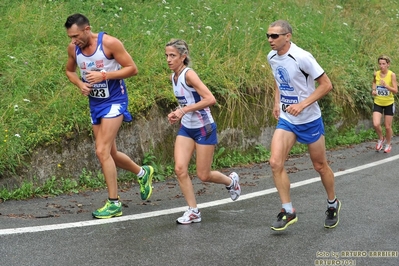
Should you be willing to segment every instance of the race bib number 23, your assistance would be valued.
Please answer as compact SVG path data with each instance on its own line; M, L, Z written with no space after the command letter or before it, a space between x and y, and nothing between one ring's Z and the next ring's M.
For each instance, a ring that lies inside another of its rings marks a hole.
M108 98L109 96L109 91L108 84L107 80L101 82L93 84L93 85L92 89L90 93L90 97L99 98Z

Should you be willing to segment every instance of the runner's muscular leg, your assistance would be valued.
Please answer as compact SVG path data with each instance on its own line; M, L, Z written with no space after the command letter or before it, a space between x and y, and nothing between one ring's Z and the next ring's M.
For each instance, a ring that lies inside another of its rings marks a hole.
M320 175L322 183L327 193L328 199L335 199L335 189L334 174L327 161L326 157L325 138L323 134L317 141L313 143L308 145L309 152L314 168Z
M383 137L382 129L381 126L381 122L382 114L379 112L374 111L373 114L373 125L375 130L377 134L379 139L382 139Z
M285 162L292 147L296 141L296 137L294 133L280 129L276 129L273 135L271 145L271 156L269 162L273 173L273 177L275 185L277 189L282 203L287 203L291 202L290 195L290 181L287 173L284 167Z
M392 137L393 133L392 126L393 116L387 115L384 116L384 121L386 132L386 143L390 144L391 142Z
M223 184L228 187L231 183L231 179L218 171L211 171L212 161L213 163L213 157L215 145L204 145L196 144L196 163L197 175L200 180L204 182L210 182L219 184Z
M174 150L175 167L175 171L179 184L180 188L189 207L196 208L197 206L192 181L189 176L188 170L188 166L194 151L195 147L195 143L193 139L187 137L181 136L177 136L176 138Z
M124 153L117 150L116 141L117 140L115 140L111 148L111 155L117 167L131 172L135 174L136 175L140 172L141 166L137 165L129 156Z
M118 198L117 179L117 174L116 165L111 155L111 150L115 142L115 138L123 120L123 116L112 118L101 118L101 124L97 125L93 125L93 130L95 137L96 154L100 162L105 179L108 189L108 194L109 198Z

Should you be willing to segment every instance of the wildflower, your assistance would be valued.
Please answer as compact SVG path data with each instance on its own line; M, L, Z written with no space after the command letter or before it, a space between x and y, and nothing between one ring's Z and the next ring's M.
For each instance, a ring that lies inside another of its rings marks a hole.
M15 134L14 136L20 138L21 136L19 134Z
M148 35L151 35L151 32L150 31L146 31L147 36Z
M212 27L210 26L206 26L205 29L212 30Z

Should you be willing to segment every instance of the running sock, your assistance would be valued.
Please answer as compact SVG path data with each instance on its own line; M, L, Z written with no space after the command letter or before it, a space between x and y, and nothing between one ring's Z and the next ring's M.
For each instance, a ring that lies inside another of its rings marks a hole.
M230 185L225 187L228 188L226 189L230 190L234 184L234 182L232 178Z
M293 211L292 202L288 202L290 203L286 203L282 204L282 208L284 208L287 213L293 213Z
M198 208L195 208L189 207L193 212L198 213L199 212Z
M138 172L137 176L139 179L143 177L145 173L145 171L141 166L139 173Z
M337 199L336 197L332 200L327 199L328 207L328 208L332 208L331 207L336 209L337 207Z
M108 198L108 200L114 204L117 204L115 205L119 204L119 199L118 198L114 199Z

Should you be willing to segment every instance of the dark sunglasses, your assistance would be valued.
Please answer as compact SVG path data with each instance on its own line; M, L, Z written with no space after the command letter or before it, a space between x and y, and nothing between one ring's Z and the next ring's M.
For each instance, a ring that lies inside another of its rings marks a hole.
M279 38L280 35L285 35L289 33L282 33L280 34L266 34L267 38L269 39L270 38L275 39Z

